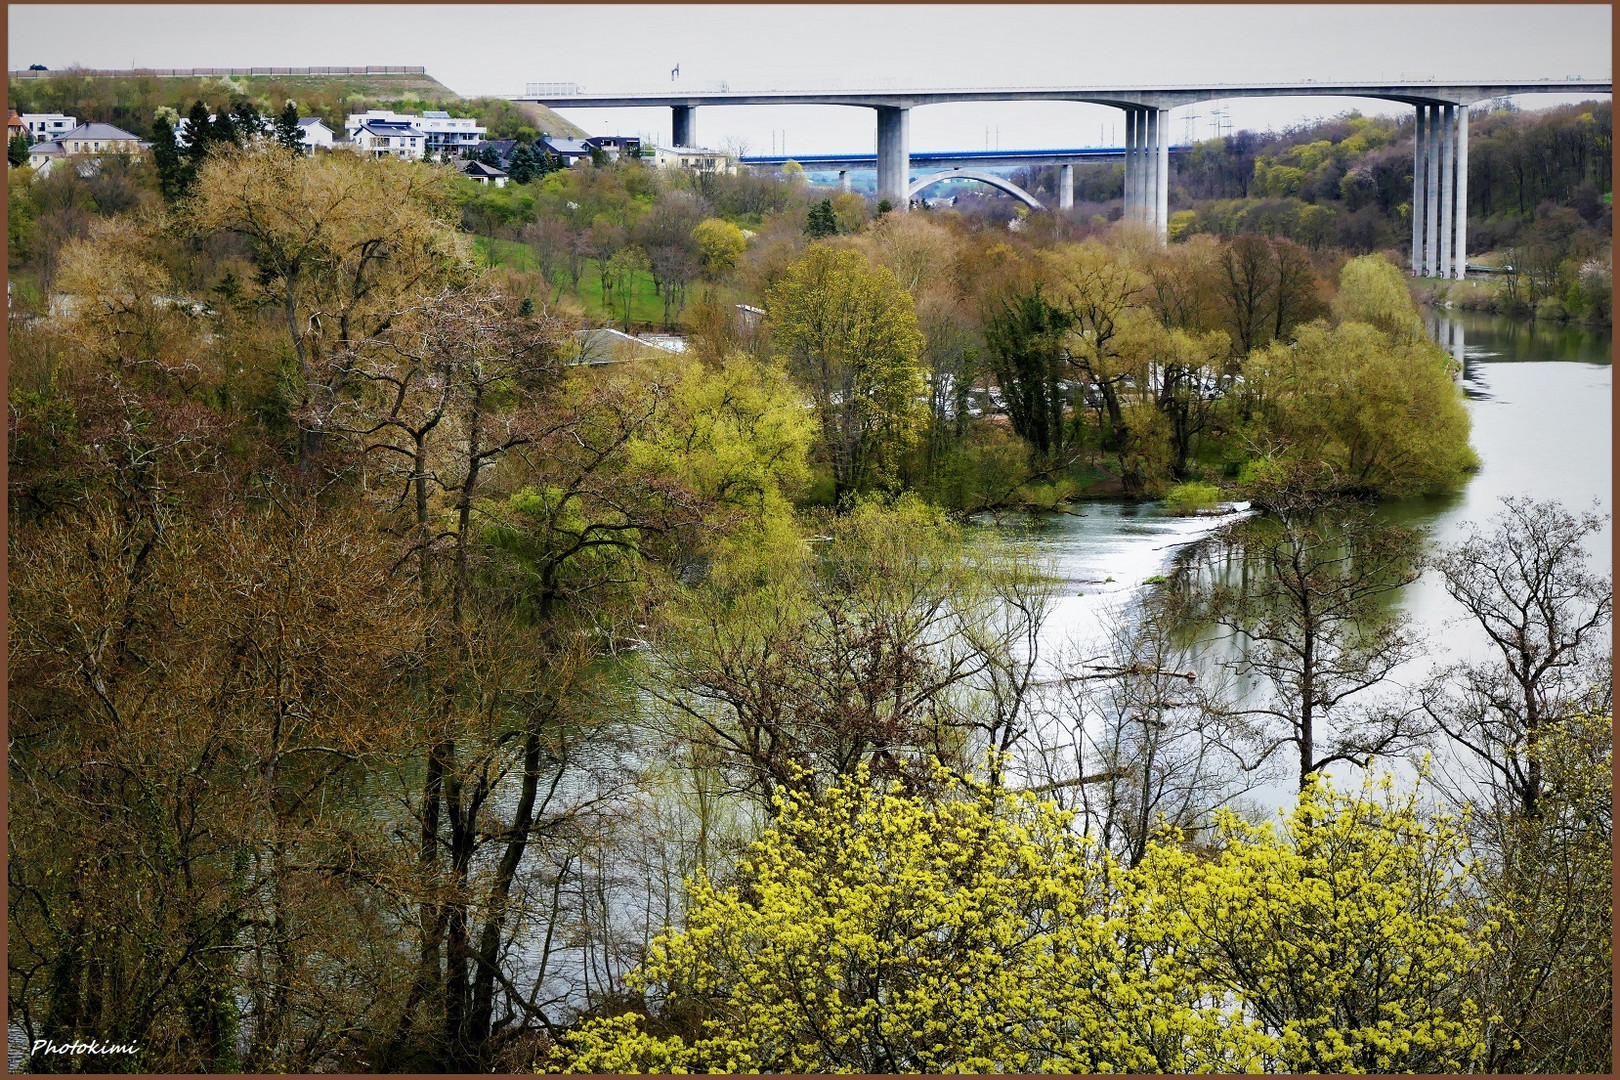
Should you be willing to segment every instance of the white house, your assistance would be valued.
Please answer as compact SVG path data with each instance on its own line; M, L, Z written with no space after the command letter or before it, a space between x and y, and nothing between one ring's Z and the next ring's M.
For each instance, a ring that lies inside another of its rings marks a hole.
M30 149L28 163L41 177L48 176L56 161L72 156L80 160L80 176L94 175L100 159L84 156L111 153L126 155L138 154L148 148L137 136L112 125L101 123L91 123L77 126L57 139L34 144Z
M656 168L665 169L678 168L707 173L735 173L736 165L721 151L679 146L673 147L654 147L653 163Z
M318 118L300 118L298 122L303 146L307 153L312 153L316 150L331 150L335 141L335 133Z
M462 150L473 147L482 142L487 130L471 117L451 117L446 111L428 111L420 115L399 113L388 110L371 110L365 113L348 115L345 125L351 139L368 122L380 122L407 125L417 130L424 140L423 149L425 155L439 157L448 153L452 158L459 157Z
M422 160L425 156L425 135L413 125L380 120L366 120L350 134L351 142L357 151L367 156L376 158L394 157L406 160Z
M22 121L26 125L31 142L35 143L55 140L79 126L75 117L63 114L21 114Z
M464 160L456 162L457 167L464 175L480 184L492 184L497 187L505 187L509 178L507 173L476 160Z

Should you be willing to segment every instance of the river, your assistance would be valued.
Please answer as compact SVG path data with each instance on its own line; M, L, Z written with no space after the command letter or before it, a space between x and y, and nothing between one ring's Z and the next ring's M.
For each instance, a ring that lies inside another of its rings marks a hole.
M1461 490L1441 496L1384 503L1379 512L1388 520L1423 532L1430 550L1459 541L1475 525L1484 528L1505 495L1559 500L1577 512L1597 504L1605 514L1612 512L1612 337L1608 330L1520 322L1478 313L1460 312L1429 316L1429 332L1462 362L1461 382L1472 421L1471 441L1482 465ZM1093 502L1040 522L1028 539L1058 577L1057 596L1040 644L1043 656L1101 655L1103 627L1111 610L1125 610L1171 568L1176 549L1219 528L1220 519L1174 517L1156 503ZM1431 570L1401 592L1399 602L1429 643L1428 665L1483 654L1490 646ZM1612 525L1588 542L1594 569L1611 571ZM1280 806L1291 795L1291 785L1278 781L1253 792L1263 802Z

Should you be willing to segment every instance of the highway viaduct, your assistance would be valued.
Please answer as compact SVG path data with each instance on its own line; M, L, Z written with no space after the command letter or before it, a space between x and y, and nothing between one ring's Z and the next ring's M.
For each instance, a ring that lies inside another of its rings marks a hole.
M1416 111L1412 229L1412 269L1422 277L1462 277L1466 247L1467 140L1469 106L1485 100L1528 94L1610 94L1610 81L1544 80L1513 82L1328 82L1126 86L1013 87L815 91L660 91L620 94L566 93L512 98L556 108L670 107L673 115L673 140L677 145L696 146L696 109L706 106L775 105L835 105L875 110L878 193L900 211L910 204L910 109L930 105L968 102L1061 101L1116 107L1126 114L1124 216L1155 229L1163 241L1168 227L1168 118L1172 108L1210 100L1238 97L1358 97L1410 104Z

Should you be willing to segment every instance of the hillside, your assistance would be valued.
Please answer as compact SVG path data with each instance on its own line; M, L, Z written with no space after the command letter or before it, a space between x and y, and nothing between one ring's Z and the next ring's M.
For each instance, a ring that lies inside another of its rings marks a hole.
M1239 131L1227 137L1199 142L1172 160L1170 235L1206 232L1228 237L1245 232L1279 233L1313 248L1338 247L1354 253L1405 249L1408 243L1413 153L1413 120L1347 115L1268 132ZM1542 221L1556 220L1562 233L1583 234L1585 246L1606 248L1611 231L1612 105L1606 100L1530 111L1495 103L1473 109L1469 151L1469 238L1471 254L1497 251L1526 243ZM1119 204L1120 164L1076 166L1074 195L1079 213L1107 216ZM1055 191L1055 168L1015 173L1014 180L1037 194Z
M277 111L286 100L295 100L304 115L320 116L329 126L340 129L345 115L370 108L395 108L404 111L440 108L457 115L474 115L489 127L492 139L540 133L576 138L588 133L549 109L495 98L465 98L427 74L265 75L171 77L145 74L116 76L67 70L39 78L10 78L7 103L20 112L61 112L77 116L80 120L109 123L148 136L158 108L165 105L183 114L195 99L217 108L245 96L262 112Z

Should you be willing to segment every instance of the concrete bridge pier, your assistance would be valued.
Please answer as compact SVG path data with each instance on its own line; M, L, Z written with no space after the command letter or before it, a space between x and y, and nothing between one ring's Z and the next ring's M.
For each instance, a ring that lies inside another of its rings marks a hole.
M1412 276L1422 276L1423 270L1426 202L1423 182L1427 158L1427 106L1420 105L1415 108L1413 176L1413 189L1411 201L1411 215L1412 228L1410 265Z
M1154 112L1157 153L1155 168L1156 188L1156 223L1159 242L1164 245L1168 243L1169 138L1169 109L1159 109Z
M1467 229L1467 152L1468 106L1437 103L1417 105L1414 138L1411 263L1413 275L1462 280L1466 275Z
M841 192L848 192L852 190L852 185L849 170L839 170L838 176L839 188Z
M1439 190L1440 120L1438 107L1430 105L1430 114L1426 140L1426 186L1425 241L1425 255L1424 260L1425 276L1438 276L1438 216Z
M1072 209L1074 200L1073 164L1060 164L1059 169L1058 194L1060 210L1066 211Z
M1467 161L1469 109L1467 105L1456 106L1455 230L1455 279L1462 280L1466 275L1467 197L1468 166ZM1459 329L1458 359L1461 363L1461 330Z
M1450 278L1452 269L1453 208L1455 192L1455 126L1454 107L1450 105L1441 106L1440 141L1441 148L1439 189L1441 193L1439 220L1438 249L1438 276L1443 279Z
M695 120L696 106L673 106L672 111L672 141L675 146L684 147L697 147L697 141Z
M910 185L909 126L909 109L902 107L878 106L876 147L877 167L877 194L880 199L887 199L894 210L904 212L909 208L908 192Z
M1126 130L1124 200L1124 219L1150 227L1155 231L1161 243L1167 242L1168 202L1168 110L1159 108L1130 108L1125 110Z
M1125 129L1124 154L1123 205L1122 220L1133 222L1139 219L1139 180L1140 168L1137 135L1137 111L1128 108L1124 111Z

